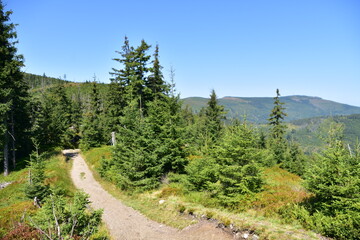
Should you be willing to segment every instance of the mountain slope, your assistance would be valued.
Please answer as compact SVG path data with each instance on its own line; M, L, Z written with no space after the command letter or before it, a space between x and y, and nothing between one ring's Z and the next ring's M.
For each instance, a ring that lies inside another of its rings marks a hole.
M298 96L288 96L284 97L281 97L281 101L285 103L285 111L288 115L285 120L289 122L295 120L323 116L332 116L356 114L360 114L360 107L357 107L322 99L318 97ZM239 97L225 97L219 99L219 104L224 105L227 112L228 119L234 118L243 119L245 116L248 121L256 123L265 123L269 117L270 112L273 107L273 98L269 97L249 97L245 98ZM42 90L57 86L57 84L65 84L65 88L69 96L73 97L79 93L82 100L91 93L91 85L89 82L81 83L77 83L50 77L37 75L33 74L25 73L25 80L27 81L32 92L36 93ZM195 112L199 112L201 108L206 106L208 99L200 97L191 97L183 99L184 106L189 105ZM99 83L98 85L100 94L102 97L106 95L107 84Z
M291 121L299 119L323 116L331 116L357 114L360 113L360 107L352 106L322 99L318 97L300 96L291 96L281 97L281 101L285 103L285 111L288 115L285 120L287 121ZM242 118L245 116L248 121L258 123L262 123L266 122L273 107L273 98L269 97L249 97L245 98L237 97L225 97L219 99L219 104L224 105L226 110L228 111L227 116L229 118ZM201 108L206 106L208 99L199 97L191 97L183 99L184 105L188 105L196 112L200 111Z
M343 127L343 140L353 148L357 147L360 137L360 114L354 114L352 115L343 116L325 117L317 117L292 121L289 125L290 132L288 133L290 138L300 143L300 144L306 152L318 151L324 147L326 137L330 128L330 124L333 122L341 124Z

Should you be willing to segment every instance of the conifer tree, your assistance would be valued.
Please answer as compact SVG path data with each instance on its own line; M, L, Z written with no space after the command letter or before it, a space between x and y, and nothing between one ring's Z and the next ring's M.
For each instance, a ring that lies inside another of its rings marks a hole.
M85 150L94 147L100 146L103 142L102 138L102 134L103 130L102 131L101 114L101 104L97 87L97 83L94 81L92 84L92 91L90 97L90 103L89 107L85 113L83 118L83 122L81 130L82 138L80 142L81 148Z
M50 189L48 184L45 184L45 161L44 154L39 154L38 144L36 144L36 150L31 153L33 154L30 154L29 169L29 183L25 189L25 195L31 199L34 199L35 197L40 201L42 201L49 193L49 189Z
M307 222L312 221L311 225L324 235L338 239L359 239L360 215L360 209L359 205L360 201L360 161L358 153L354 155L348 150L343 141L343 131L342 126L338 127L332 124L329 135L327 146L322 155L318 156L317 161L308 170L305 184L308 190L315 194L306 206L308 211Z
M284 117L288 115L284 112L285 108L282 106L285 104L280 101L280 93L278 88L276 91L276 97L274 97L274 106L270 114L270 118L268 119L268 123L271 127L270 132L270 144L274 154L274 159L276 163L280 163L284 161L285 157L286 148L287 148L285 136L286 125L283 123Z
M343 212L349 210L354 210L355 205L360 202L360 178L359 180L360 167L358 155L352 156L346 147L343 141L343 126L336 126L333 124L330 130L326 149L315 164L310 168L308 169L307 178L307 186L310 191L316 194L317 209L322 211L328 215L333 215L338 211Z
M163 175L169 172L184 172L184 169L187 162L186 157L185 141L184 136L185 124L181 116L181 105L179 97L171 97L155 98L155 100L148 105L148 115L146 120L152 130L152 134L151 138L158 140L159 145L156 148L157 155L161 162Z
M235 121L235 124L227 128L223 137L214 150L214 156L219 166L219 180L221 184L221 191L219 197L225 205L232 206L232 204L237 203L246 194L251 194L261 190L263 182L261 175L260 165L259 163L262 157L261 152L257 147L256 140L253 130L248 126L246 122L240 123Z
M41 146L43 142L47 146L52 146L73 147L71 143L74 137L75 133L72 126L72 105L70 100L67 96L63 85L59 85L54 87L47 92L43 94L41 98L40 105L36 106L36 110L32 112L34 112L33 122L35 121L39 124L37 131L44 131L38 135L42 139L38 140Z
M151 101L155 98L157 97L161 97L169 92L169 87L164 80L164 78L161 70L162 66L160 65L159 56L159 47L160 46L156 45L154 56L154 60L152 62L152 66L149 70L152 74L147 78L146 85L148 89L146 97L145 95L147 101Z
M103 175L112 175L119 187L123 189L133 190L135 188L144 190L147 189L151 189L158 186L161 175L161 166L160 161L156 152L156 148L159 144L156 139L152 139L153 136L151 128L145 121L138 106L138 102L134 99L124 110L124 115L121 119L121 125L118 131L117 143L115 147L112 161L103 166Z
M33 96L30 103L30 108L31 114L30 112L31 120L31 130L30 130L33 141L38 143L39 148L42 152L46 147L51 146L52 140L50 136L51 131L50 126L50 107L45 104L47 98L46 98L44 94L39 95L41 96Z
M80 85L79 85L76 92L73 94L70 100L71 104L71 120L72 126L77 134L78 134L80 130L80 126L82 121L83 110L84 106L83 105L84 103L82 99L81 98L81 94Z
M153 188L159 185L161 177L171 171L183 173L187 162L185 144L183 137L184 127L184 123L181 117L181 104L178 96L168 96L163 93L162 97L155 97L153 101L147 103L146 107L147 111L145 115L143 109L139 108L139 103L137 99L133 99L124 109L123 115L120 119L120 124L118 128L117 143L115 147L112 160L104 160L102 166L102 175L109 176L116 181L119 186L124 189L139 189L143 190Z
M121 57L112 59L124 67L120 69L112 68L112 72L109 73L112 75L111 81L108 87L108 91L107 97L105 103L105 112L107 113L106 124L106 131L109 135L111 132L116 131L117 127L120 122L120 118L123 114L122 112L128 101L126 94L126 86L128 86L130 82L130 78L132 70L131 68L131 64L133 61L133 53L134 49L130 46L128 38L125 36L124 44L121 52L116 51Z
M212 90L209 101L208 100L207 106L205 109L205 114L206 118L205 123L205 128L206 134L208 138L211 142L215 142L220 136L223 125L222 120L226 119L225 118L225 115L224 106L218 104L217 96L216 95L215 90Z
M122 111L131 101L136 100L138 108L144 113L147 100L145 96L149 91L146 88L147 77L149 71L148 62L151 56L147 54L147 52L151 46L147 44L144 40L141 41L141 45L136 48L130 46L128 38L126 37L122 48L122 52L116 52L121 55L121 57L112 59L114 60L122 65L122 69L117 69L113 68L111 83L109 87L109 92L106 104L106 112L110 115L107 124L107 129L110 131L115 131L120 122L119 118L123 115Z
M26 144L20 140L22 137L26 137L26 131L29 127L29 122L27 104L28 99L27 86L23 79L23 75L20 68L23 66L23 57L17 54L17 49L14 45L17 43L16 39L15 24L9 23L10 19L11 11L5 11L2 3L0 0L0 83L0 135L1 137L0 144L3 150L2 156L4 164L4 175L9 174L9 160L11 157L13 167L15 167L16 161L16 150L22 147Z
M147 54L147 52L151 46L147 44L144 40L142 40L140 46L134 50L133 69L133 73L131 76L131 80L128 89L127 94L129 94L131 100L137 99L139 108L142 112L146 110L145 109L147 101L145 95L147 91L146 87L147 75L149 71L148 62L151 56Z

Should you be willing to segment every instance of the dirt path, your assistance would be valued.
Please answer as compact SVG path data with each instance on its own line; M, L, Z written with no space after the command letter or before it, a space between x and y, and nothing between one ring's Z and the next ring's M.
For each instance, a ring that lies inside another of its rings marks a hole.
M73 158L73 166L71 172L72 179L76 187L83 190L90 195L91 206L96 209L100 208L104 209L103 219L114 239L129 240L138 240L142 239L151 240L210 240L233 239L233 236L216 227L216 225L210 222L204 221L180 231L180 230L166 226L150 220L138 212L131 208L126 206L103 189L99 183L94 178L83 158L78 153L76 150L64 150L63 153L67 156Z

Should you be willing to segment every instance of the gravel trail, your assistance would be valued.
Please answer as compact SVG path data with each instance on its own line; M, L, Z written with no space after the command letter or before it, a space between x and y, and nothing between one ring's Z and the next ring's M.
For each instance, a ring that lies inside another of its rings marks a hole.
M192 240L210 240L233 239L233 236L216 227L214 223L203 221L195 225L190 226L182 230L175 229L150 220L138 212L131 208L126 206L120 201L116 199L102 188L100 184L95 180L90 170L84 160L78 152L78 150L64 150L63 154L73 159L73 166L71 172L71 177L76 187L83 190L90 195L91 204L94 209L98 209L102 208L104 211L103 216L103 220L106 224L113 238L117 240Z

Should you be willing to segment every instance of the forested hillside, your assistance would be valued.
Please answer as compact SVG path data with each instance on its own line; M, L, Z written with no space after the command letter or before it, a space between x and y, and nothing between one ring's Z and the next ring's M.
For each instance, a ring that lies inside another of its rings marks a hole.
M360 113L360 107L352 106L331 101L322 99L318 97L298 96L287 96L280 99L286 104L286 111L288 115L285 121L289 122L295 120L323 116L331 116L357 114ZM227 113L227 118L233 118L242 119L246 115L247 120L254 123L265 123L268 118L268 113L272 107L272 98L262 97L251 98L249 97L225 97L220 99L219 100L219 104L223 105ZM199 112L201 108L205 106L208 99L197 97L192 97L183 99L185 107L187 104L194 109L194 111Z
M296 120L289 123L289 128L292 130L288 132L288 137L297 141L303 147L304 151L308 152L318 151L322 149L325 145L324 139L326 138L328 129L332 123L335 123L342 126L343 130L343 139L346 144L349 144L349 148L355 148L359 144L360 134L360 114L354 114L352 115L341 116L325 117L319 117L304 119Z
M34 74L28 73L24 73L24 79L27 83L31 90L38 89L44 89L49 86L52 86L58 84L63 84L70 81L63 80L58 78L49 77L45 75L45 72L42 76Z
M317 115L332 115L357 112L358 108L319 99L299 96L281 97L279 89L274 89L274 98L228 98L218 99L215 90L211 90L209 99L203 99L202 107L193 104L195 111L183 104L176 92L175 76L172 71L170 83L165 82L160 61L159 45L151 46L144 39L136 46L126 37L114 60L109 84L100 84L95 81L84 83L74 83L22 73L22 56L17 54L15 26L9 23L10 12L5 12L1 3L0 29L4 37L0 38L0 134L1 158L4 176L1 181L21 181L23 188L15 188L16 184L6 186L7 191L21 191L21 199L33 200L35 205L29 217L14 220L13 228L10 223L0 233L10 239L14 231L25 232L37 238L76 239L86 239L96 232L101 218L101 211L87 211L86 206L89 202L86 195L79 193L70 193L68 187L57 187L52 184L60 178L48 178L58 167L47 170L50 163L49 157L56 149L79 148L85 152L108 145L106 156L96 158L93 163L102 179L116 186L116 191L137 198L161 198L173 205L177 215L187 213L194 216L218 220L224 226L259 235L263 239L300 239L305 235L289 234L280 229L287 224L292 225L291 234L301 227L337 239L360 239L360 146L353 143L350 149L343 134L358 132L346 128L357 129L359 116L335 117L329 120L313 119L314 126L305 121L288 124L284 121ZM297 139L302 131L312 131L322 135L316 154L305 154L299 145L307 136ZM2 219L9 217L12 203L8 202L0 210ZM266 123L266 131L254 125L252 121ZM68 166L68 159L63 159L60 166ZM247 118L230 118L239 115ZM18 174L24 177L14 179ZM17 207L20 212L26 208Z

